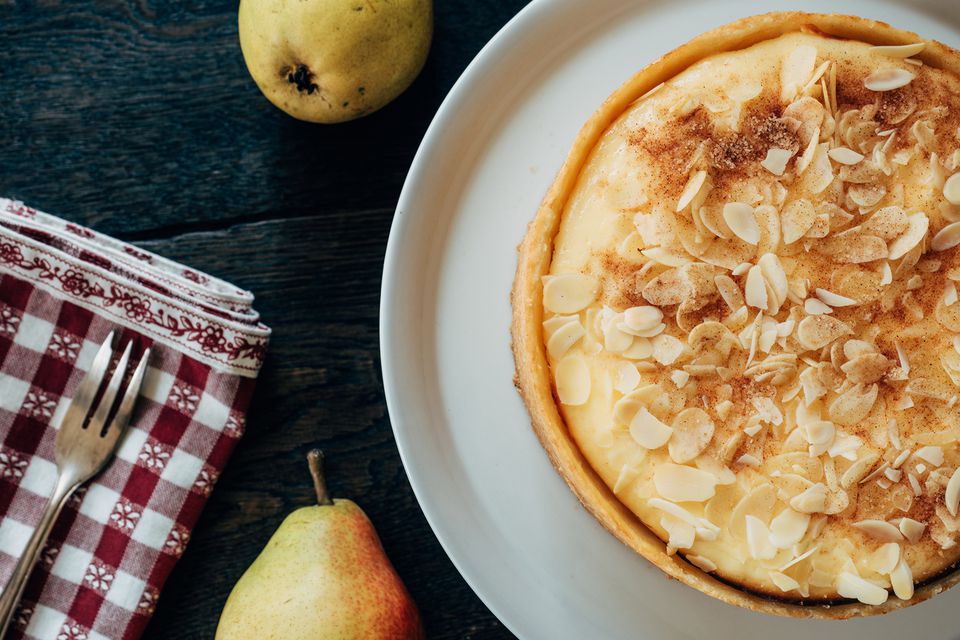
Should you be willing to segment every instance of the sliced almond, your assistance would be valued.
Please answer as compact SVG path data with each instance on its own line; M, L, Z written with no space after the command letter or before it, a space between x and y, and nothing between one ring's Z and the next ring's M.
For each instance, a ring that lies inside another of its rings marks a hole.
M900 545L894 542L889 542L881 545L871 556L869 563L872 570L882 575L888 575L895 569L900 560L901 554L901 550Z
M588 366L583 358L571 355L560 360L555 369L555 380L559 399L562 404L573 406L582 405L588 400L591 389L591 378Z
M624 312L623 321L628 328L639 331L648 330L653 328L662 323L663 317L663 313L658 307L652 306L640 306L626 309Z
M764 522L752 515L745 516L745 528L748 550L750 554L754 559L763 560L768 560L773 558L777 554L777 549L772 544L770 540L770 534L768 529Z
M681 521L696 527L700 524L699 519L691 513L682 507L669 501L659 498L650 498L647 502L648 506L659 510L676 518Z
M841 597L855 599L865 604L872 605L879 605L885 603L890 594L884 589L854 574L847 571L842 571L837 578L836 586L837 592Z
M841 477L840 482L842 488L847 489L861 481L869 472L879 459L879 455L875 453L867 453L847 468Z
M960 205L960 173L956 173L945 180L943 187L943 194L947 201L954 205Z
M960 244L960 221L949 224L942 228L932 239L930 245L931 249L935 251L943 251L954 247Z
M705 556L693 554L689 554L685 556L688 561L695 566L707 573L714 572L717 568L717 564Z
M861 227L863 233L877 236L885 240L892 240L907 231L909 224L908 216L902 208L898 206L891 206L878 209Z
M834 308L856 305L858 301L832 292L818 287L815 291L818 298L826 304Z
M657 466L654 472L654 484L658 493L665 499L675 502L704 502L714 496L716 484L716 478L713 474L689 466L664 463Z
M944 456L942 447L930 445L919 448L914 454L917 457L927 462L934 467L938 467L944 463Z
M543 290L543 304L546 309L554 313L570 314L579 312L595 300L600 290L600 285L596 278L580 274L563 274L559 275L546 277Z
M809 298L804 301L804 311L809 315L816 315L829 314L833 312L833 309L822 301L816 298Z
M809 350L819 350L841 336L849 335L853 332L847 324L829 315L818 315L816 316L809 316L800 321L797 327L797 339L803 348Z
M742 293L734 280L728 275L722 274L715 277L715 284L720 295L730 311L736 311L745 304Z
M829 157L840 164L849 165L854 165L862 161L866 156L846 147L837 147L832 149L828 153Z
M887 258L889 253L887 244L879 237L862 233L844 235L833 235L824 242L814 248L819 252L832 257L838 262L850 264L859 264Z
M889 259L894 260L901 258L908 252L922 242L927 233L929 225L929 220L923 212L911 214L908 218L908 228L904 233L892 241L889 246Z
M810 520L810 514L798 512L788 506L770 521L770 539L772 544L779 549L787 549L798 543L806 533Z
M629 347L620 353L624 357L633 360L643 360L649 358L653 352L653 348L651 340L644 338L637 338L635 337Z
M745 539L746 535L745 526L745 519L746 515L752 515L764 522L768 522L771 518L773 509L777 499L776 491L773 485L769 483L765 483L756 487L741 499L732 510L728 527L732 535L740 539Z
M803 199L796 199L785 205L781 214L781 228L784 243L791 244L802 238L814 225L817 215L815 208L809 200Z
M635 364L628 362L621 362L616 366L617 375L614 387L618 392L625 394L631 392L637 387L641 380L640 372Z
M847 199L862 210L869 210L878 204L887 193L886 187L879 184L851 184L847 191Z
M945 505L947 509L952 516L957 516L958 506L960 506L960 468L957 468L951 476L948 482L945 490L944 499Z
M823 512L826 507L827 495L827 487L821 483L816 483L800 494L790 500L790 506L796 511L807 514Z
M801 45L792 49L782 62L780 74L781 100L786 103L791 102L806 84L813 74L817 56L817 49L809 45Z
M889 45L873 46L869 48L870 52L894 58L908 58L918 54L924 50L926 46L925 42L903 45Z
M803 152L797 162L796 167L797 175L802 177L815 158L820 147L819 143L821 132L820 126L813 131L808 140ZM829 159L825 162L829 163Z
M831 402L828 408L828 414L834 422L844 425L855 425L864 419L871 411L878 396L878 388L876 384L867 385L857 384L841 394Z
M564 356L569 349L584 336L586 332L577 318L566 323L554 331L547 343L548 353L552 359L557 360Z
M801 586L799 582L783 573L778 571L770 571L769 574L770 580L784 593L794 590L800 590Z
M691 175L686 184L679 198L676 211L682 211L694 198L700 191L706 181L707 173L703 170L699 170Z
M900 520L898 527L900 531L909 542L916 544L921 538L926 527L925 524L911 518L905 517Z
M832 422L820 420L801 425L803 429L807 441L810 445L810 449L811 455L816 456L824 454L833 442L836 432L835 426Z
M769 291L772 295L768 295L768 308L771 314L775 314L786 299L788 294L788 282L786 274L782 264L777 255L773 253L765 253L759 258L757 265L760 269Z
M886 357L878 353L867 353L852 359L841 366L841 370L847 375L849 381L858 384L872 384L881 380L892 367L893 365Z
M633 440L643 447L651 450L659 448L666 444L672 435L673 429L652 415L646 407L640 407L631 421L629 431Z
M673 435L669 442L669 455L674 462L681 464L692 461L706 449L713 437L715 429L714 424L706 412L696 407L689 407L679 413L673 423Z
M769 172L777 176L782 176L786 169L787 164L794 154L792 150L773 147L769 149L764 159L760 164Z
M763 310L767 310L769 304L766 284L761 269L758 265L755 265L748 270L744 291L746 304L752 307Z
M869 90L879 92L889 91L903 87L910 83L916 76L915 74L903 69L893 68L888 68L879 70L869 75L864 81L864 86Z
M684 353L684 345L680 340L673 336L662 334L652 338L653 354L653 358L659 363L663 365L671 365Z
M884 542L898 542L903 540L903 536L897 527L883 520L871 519L868 519L853 523L853 526L871 537Z
M730 230L741 240L751 245L757 245L760 240L760 229L754 215L754 208L748 204L735 202L725 204L723 211L723 218Z
M692 259L689 255L668 250L661 247L653 247L642 250L641 254L653 262L670 267L679 267L690 263Z
M895 595L902 600L908 600L914 596L914 581L911 569L907 563L905 558L901 558L898 564L890 575L891 585Z

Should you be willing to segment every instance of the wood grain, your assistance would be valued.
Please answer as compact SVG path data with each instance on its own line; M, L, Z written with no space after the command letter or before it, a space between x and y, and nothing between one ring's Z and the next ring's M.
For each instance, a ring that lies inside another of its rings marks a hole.
M247 75L236 39L236 0L0 0L0 193L139 244L255 291L263 318L275 331L245 436L217 486L186 553L164 591L145 639L211 639L227 592L287 513L311 502L312 489L303 458L309 447L320 446L327 452L329 482L334 495L353 498L366 510L382 535L384 546L421 607L430 639L513 638L473 594L443 552L416 503L399 460L384 403L378 349L378 303L383 254L396 200L418 143L446 92L481 46L525 4L522 0L444 0L436 5L435 41L425 70L407 93L382 111L357 121L332 127L299 123L270 106Z

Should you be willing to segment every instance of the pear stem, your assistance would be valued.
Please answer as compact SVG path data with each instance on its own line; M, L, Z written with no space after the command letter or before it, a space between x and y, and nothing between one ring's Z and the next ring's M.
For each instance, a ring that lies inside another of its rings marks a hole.
M327 487L323 469L323 454L321 450L317 449L313 449L308 452L307 456L308 466L312 477L317 499L318 506L329 506L334 504L334 501L330 498Z

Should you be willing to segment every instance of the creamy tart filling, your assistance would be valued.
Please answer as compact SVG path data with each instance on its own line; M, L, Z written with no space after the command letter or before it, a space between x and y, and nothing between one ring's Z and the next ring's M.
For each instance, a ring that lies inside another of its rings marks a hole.
M560 411L577 446L614 494L675 552L699 568L755 591L796 600L856 599L869 605L913 597L914 584L941 574L960 558L960 447L960 306L957 288L960 272L960 78L912 59L925 44L882 47L806 33L791 33L741 50L705 58L638 100L605 132L582 171L561 218L549 274L543 278L543 335Z

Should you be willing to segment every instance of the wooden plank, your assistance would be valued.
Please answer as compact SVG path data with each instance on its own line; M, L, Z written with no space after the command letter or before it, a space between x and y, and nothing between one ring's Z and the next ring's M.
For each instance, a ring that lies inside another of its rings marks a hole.
M0 193L123 238L254 290L258 308L275 333L245 436L216 489L187 550L160 599L158 611L145 636L148 640L212 638L219 612L232 585L288 512L312 501L302 457L312 445L328 451L330 484L336 495L353 498L365 508L382 535L385 547L422 609L430 638L512 638L474 595L447 558L423 518L400 464L385 410L378 357L377 317L382 259L393 208L407 170L426 127L449 88L482 45L525 4L525 0L447 0L437 3L434 45L426 68L410 90L381 112L355 122L333 127L299 123L276 110L262 97L245 70L236 37L236 0L49 0L45 2L0 1Z
M304 463L305 451L318 445L328 454L328 480L335 496L349 497L366 509L382 536L384 545L420 606L431 638L512 638L478 600L453 567L430 530L409 487L392 437L382 392L377 328L381 261L393 211L375 210L237 226L224 231L197 233L141 244L145 247L217 275L257 292L257 308L275 331L250 417L248 430L216 488L185 555L160 599L157 615L146 638L212 638L220 608L232 586L288 512L312 502L312 490Z
M434 47L423 73L410 89L390 106L364 119L335 126L312 125L289 118L265 100L246 71L236 35L236 0L193 2L116 0L109 2L0 3L0 142L0 193L126 238L150 238L159 227L166 236L198 228L217 228L223 222L306 215L317 210L338 211L392 207L420 139L446 92L481 45L524 4L521 0L476 3L469 0L447 0L438 4Z

